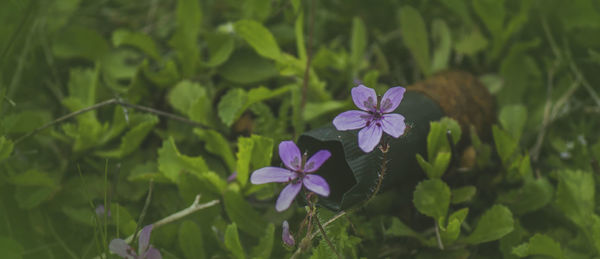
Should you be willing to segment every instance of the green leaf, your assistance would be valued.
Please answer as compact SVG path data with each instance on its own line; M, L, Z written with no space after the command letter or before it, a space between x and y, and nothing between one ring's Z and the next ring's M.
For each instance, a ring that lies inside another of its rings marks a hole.
M6 259L19 259L23 258L24 250L23 246L13 239L8 237L0 236L0 251L2 251L2 257Z
M286 86L273 90L260 86L261 87L254 88L247 92L239 88L232 89L224 95L218 105L219 112L219 116L224 123L228 126L231 126L243 113L250 105L269 99L273 98L290 90L290 87Z
M360 68L361 63L363 60L367 43L367 38L365 26L363 21L358 17L354 17L352 23L351 43L350 52L351 50L350 59L354 69L355 74Z
M488 40L482 35L480 31L476 30L472 30L469 34L464 35L463 37L458 40L454 46L455 51L459 54L467 55L469 56L473 56L486 48L488 44Z
M476 186L472 186L468 185L470 186L466 186L455 189L452 190L452 204L457 204L470 201L476 193Z
M159 170L162 174L176 184L180 174L186 173L190 173L198 176L205 172L210 171L202 157L191 157L180 154L176 146L173 138L169 137L168 139L163 141L162 147L158 151L158 160Z
M332 100L330 101L318 102L310 102L306 103L302 116L305 121L310 121L315 119L323 115L332 113L332 112L341 110L345 107L347 107L347 102Z
M200 98L207 96L206 89L201 86L197 83L186 80L181 81L170 90L167 97L170 105L178 111L184 114L188 114L192 105Z
M499 92L502 88L504 86L504 82L502 78L499 75L495 74L486 74L479 77L479 81L484 85L485 85L488 90L491 94L495 94Z
M392 221L390 227L385 230L384 234L388 236L403 237L411 237L419 239L420 241L424 241L426 239L423 237L418 233L413 230L408 226L402 222L399 218L395 217L392 217Z
M115 217L112 220L115 222L119 222L119 230L121 235L127 236L133 233L136 229L137 224L129 212L128 209L114 202L110 204L111 217Z
M436 121L430 122L430 129L427 138L427 145L428 161L434 161L434 160L439 152L451 152L450 147L447 135L450 131L452 141L456 144L460 140L461 134L461 129L459 124L454 120L447 117L443 117L440 121Z
M493 241L499 239L513 231L514 227L514 223L511 211L503 205L495 205L489 209L481 216L475 229L465 240L468 244L476 244Z
M200 227L192 221L188 220L183 221L179 227L178 237L179 247L185 256L185 258L196 259L194 258L202 259L206 257L203 239Z
M431 74L430 68L429 45L426 26L422 17L418 10L410 6L403 6L400 10L399 17L402 36L404 43L411 52L423 74L427 76Z
M105 39L95 30L90 29L77 25L72 25L58 32L52 45L52 51L56 57L63 58L84 58L93 61L99 61L109 50L109 45Z
M447 69L452 48L452 41L450 31L445 21L440 19L434 19L432 23L432 40L434 44L433 56L431 72L434 73L442 70Z
M467 215L470 210L467 208L463 208L451 214L448 218L448 223L445 228L441 228L440 235L444 244L450 244L454 242L458 238L460 234L461 226Z
M45 172L40 171L32 168L25 172L12 175L8 180L14 185L21 186L38 186L57 187L57 180L51 177L51 175Z
M535 211L545 206L551 202L554 194L554 189L551 183L545 178L540 178L536 179L530 179L526 180L523 186L517 189L509 191L505 193L501 193L498 198L498 202L506 205L516 214L523 214Z
M499 128L495 125L493 125L492 130L494 141L496 146L497 152L501 159L504 165L508 165L510 160L515 152L517 148L518 144L516 140L512 138L509 133Z
M161 64L160 69L157 69L151 66L149 60L144 60L141 65L142 70L144 75L153 83L158 85L162 87L169 86L177 82L180 78L180 74L174 61L172 60L168 60Z
M544 255L553 258L560 259L564 259L565 257L561 248L560 244L549 237L543 234L538 233L531 237L528 243L524 243L518 246L513 248L512 253L520 257L525 257L531 255Z
M262 259L266 259L271 258L271 254L273 249L275 229L275 226L270 222L267 227L264 231L259 240L259 244L252 248L251 254L251 258Z
M98 155L104 157L108 157L121 158L130 154L134 151L138 149L142 142L151 131L158 122L158 118L153 115L142 115L141 117L143 121L136 125L123 136L121 140L121 143L118 149L106 151L98 151L94 153Z
M442 181L438 179L431 179L420 182L417 186L414 192L413 202L416 208L423 214L433 218L438 221L442 221L446 216L450 202L450 188Z
M594 178L592 174L588 172L567 170L562 170L557 172L559 181L556 196L556 205L565 215L568 218L580 227L587 228L590 222L590 217L594 214L595 202L595 191Z
M17 187L15 193L15 199L21 209L27 209L27 210L35 208L45 201L48 200L55 195L59 188L58 186L30 186L22 185Z
M223 197L225 210L230 219L239 226L239 229L250 235L256 237L261 237L267 224L267 223L263 218L243 197L238 190L230 187L224 193Z
M501 109L499 117L499 121L503 128L511 134L513 138L517 141L519 140L524 128L525 124L527 120L527 110L525 106L521 105L509 105L511 106L506 106Z
M234 48L234 39L230 35L222 33L209 33L206 38L207 46L210 54L210 58L202 65L209 67L216 67L222 64L227 61L233 52Z
M196 129L193 132L197 135L201 141L205 142L205 149L209 152L216 155L220 156L228 167L231 172L235 171L236 163L233 152L230 146L228 141L218 132L214 130Z
M154 41L151 37L146 34L138 32L133 32L126 29L118 29L113 31L112 38L112 42L115 47L126 45L131 46L137 48L145 53L152 58L156 60L160 60L160 55L158 51L157 47Z
M236 33L242 37L258 54L264 57L275 60L279 60L281 56L281 52L279 46L270 31L261 24L255 21L251 20L240 20L234 24L234 28Z
M252 169L258 169L269 165L271 160L273 147L273 141L272 139L256 135L252 135L251 137L240 137L238 140L237 165L236 163L237 178L238 182L244 187L247 182L251 168Z
M236 223L231 223L233 224L228 225L225 232L225 245L228 250L232 253L233 257L234 258L238 259L242 259L246 258L245 255L243 248L239 239Z
M3 135L1 138L0 136L0 162L5 159L9 157L12 153L14 145L12 141L10 139L6 139Z
M219 67L218 73L226 79L232 82L243 84L249 84L263 81L278 75L278 71L274 63L257 55L257 54L248 49L243 48L235 51L232 55L223 65Z
M499 37L503 30L504 24L505 15L504 0L473 0L472 5L475 12L480 18L494 37Z
M177 0L176 16L177 28L172 38L168 43L174 48L181 63L182 75L187 78L192 76L196 70L196 66L199 59L199 48L197 42L202 20L202 14L199 2L194 0Z

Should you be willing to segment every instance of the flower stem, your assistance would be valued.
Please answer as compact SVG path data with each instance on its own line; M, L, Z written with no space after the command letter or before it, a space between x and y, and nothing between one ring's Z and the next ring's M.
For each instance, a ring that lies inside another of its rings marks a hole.
M331 241L324 230L324 229L320 222L318 218L318 216L315 217L315 222L316 222L322 235L331 249L336 254L337 258L341 259L342 258L333 245ZM316 214L316 208L314 211L315 211Z
M366 206L377 194L380 191L384 177L385 177L385 173L387 170L387 159L386 154L388 153L389 149L390 148L388 143L382 143L379 147L379 148L382 153L381 171L379 175L378 181L374 190L370 197L366 200L362 206Z

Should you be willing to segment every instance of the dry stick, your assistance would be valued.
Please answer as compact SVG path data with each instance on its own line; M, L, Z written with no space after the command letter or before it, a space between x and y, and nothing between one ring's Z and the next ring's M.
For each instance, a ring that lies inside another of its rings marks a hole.
M207 129L208 127L202 124L174 114L162 111L148 107L128 103L120 100L116 98L113 98L73 112L58 118L52 121L47 123L42 126L15 140L14 143L16 144L34 135L47 128L71 118L87 112L101 108L108 105L117 104L122 106L131 108L142 111L156 114L164 117L182 122L190 125L196 127L200 128Z
M194 202L188 207L153 223L153 230L161 226L178 220L195 212L215 205L219 203L219 200L213 200L206 203L200 204L200 199L201 195L199 193L195 198ZM134 236L139 233L134 233L126 238L125 240L128 244L133 240ZM95 257L95 259L99 259L102 255Z

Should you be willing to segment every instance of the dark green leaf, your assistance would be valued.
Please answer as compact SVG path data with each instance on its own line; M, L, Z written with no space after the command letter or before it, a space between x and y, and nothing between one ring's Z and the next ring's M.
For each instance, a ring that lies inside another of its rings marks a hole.
M259 242L252 250L251 255L252 258L262 259L266 259L271 258L271 254L273 249L275 229L275 227L271 222L264 231L263 235L260 237Z
M442 181L438 179L432 179L423 181L417 185L414 194L413 202L416 208L423 214L433 218L438 221L443 220L446 216L450 202L450 188Z
M239 226L239 228L247 234L255 237L259 237L262 235L267 224L261 215L245 201L239 191L234 188L230 187L225 192L223 197L224 201L225 210L230 219Z
M399 16L402 33L402 38L405 44L411 52L423 74L427 75L431 74L430 65L429 44L428 35L425 23L421 15L418 10L410 6L403 6L400 10Z
M158 151L158 163L159 169L162 174L173 182L176 183L180 174L186 173L190 173L194 175L200 175L203 173L208 171L207 165L202 157L190 157L179 153L176 146L173 138L169 138L164 141L162 147Z
M239 239L236 223L231 223L233 224L228 225L225 232L225 245L234 258L238 259L242 259L246 258L245 255L243 248Z
M185 256L185 258L194 259L196 258L201 259L205 258L205 252L203 239L200 227L192 221L186 219L179 227L178 238L179 246L181 250Z
M513 248L512 253L520 257L525 257L531 255L544 255L552 258L561 259L565 259L563 252L559 243L555 241L551 238L545 235L541 234L536 234L532 237L531 237L528 243L525 243Z
M466 186L455 189L452 190L452 203L455 204L466 202L471 200L476 193L476 187L474 186Z
M434 73L443 70L447 68L452 48L452 41L450 31L445 21L440 19L435 19L432 24L432 40L434 45L432 65L431 72Z
M2 257L6 259L18 259L23 258L24 250L23 246L13 239L8 237L0 236L0 251L2 251Z
M519 140L524 128L527 118L527 110L525 106L521 105L509 105L511 106L506 106L501 109L499 117L499 120L503 128L510 133L515 140Z
M260 55L267 58L275 60L280 60L281 52L279 46L270 31L261 24L255 21L251 20L240 20L234 24L234 28L236 33L242 37L249 45L253 47L256 52Z
M176 12L177 29L169 43L174 47L177 52L178 57L181 63L181 69L184 77L191 77L195 71L197 63L199 59L199 50L197 42L202 20L202 14L199 2L194 0L178 0Z
M118 29L113 32L112 37L112 41L113 45L117 47L125 45L135 47L139 49L148 55L156 60L160 60L160 56L156 45L154 41L151 37L146 34L137 32L133 32L126 29Z
M503 205L495 205L488 210L481 216L475 229L465 240L467 243L476 244L493 241L499 239L513 231L514 227L514 223L511 211Z

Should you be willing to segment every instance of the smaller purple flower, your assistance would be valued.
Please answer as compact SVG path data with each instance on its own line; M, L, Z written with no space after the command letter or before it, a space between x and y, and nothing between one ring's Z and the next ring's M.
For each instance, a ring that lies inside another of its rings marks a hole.
M103 205L99 205L95 208L95 212L98 217L104 217L105 211L105 207ZM110 208L107 213L107 216L110 217L111 217L111 213Z
M334 118L333 123L337 130L343 131L348 130L361 129L358 134L358 143L360 148L365 152L371 152L381 140L382 133L385 132L395 138L399 137L404 133L406 126L404 120L406 119L401 115L396 113L392 113L399 105L403 98L405 92L405 88L399 86L388 89L379 102L374 89L365 86L361 84L351 90L352 97L355 105L363 111L354 110L343 112Z
M276 210L280 212L287 209L298 193L303 185L309 190L321 196L327 197L330 193L329 185L323 177L312 173L318 170L331 155L330 151L324 150L320 150L306 161L306 154L302 156L298 147L293 141L282 141L279 146L279 155L286 168L272 167L267 167L259 169L253 172L250 178L251 183L256 184L261 184L274 182L289 183L281 192L276 203Z
M130 259L161 259L162 257L159 251L150 245L149 246L150 237L153 225L147 225L141 230L138 241L138 252L136 253L132 247L128 245L126 241L122 239L114 239L110 242L109 246L109 250L123 258Z
M289 229L289 224L287 220L284 220L282 226L283 230L282 231L282 239L285 244L289 246L294 246L295 244L295 240L293 236L290 232Z

